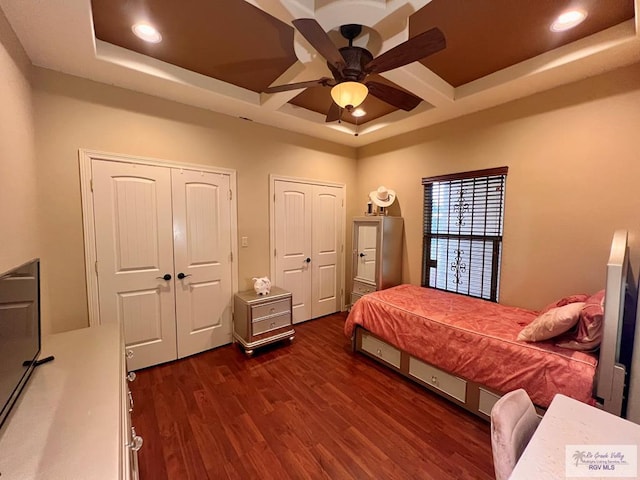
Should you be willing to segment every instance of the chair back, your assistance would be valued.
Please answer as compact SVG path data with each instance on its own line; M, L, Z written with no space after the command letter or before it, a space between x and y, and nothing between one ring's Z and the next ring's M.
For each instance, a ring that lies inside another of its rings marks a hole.
M524 389L519 389L503 395L494 405L491 411L491 436L494 467L497 480L507 480L521 455L536 429L540 420L528 395Z

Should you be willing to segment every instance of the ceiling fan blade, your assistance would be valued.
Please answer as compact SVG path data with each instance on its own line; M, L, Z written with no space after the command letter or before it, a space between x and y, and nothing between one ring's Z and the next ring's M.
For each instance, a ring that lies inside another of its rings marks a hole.
M409 111L415 108L423 99L388 85L372 81L366 83L369 93L389 104L405 111Z
M341 116L342 110L336 103L332 101L331 105L327 114L327 116L325 121L326 123L333 122L339 120L340 120Z
M293 90L302 89L320 86L329 86L332 79L325 77L322 78L317 80L310 81L300 82L289 84L279 85L266 88L263 93L275 93Z
M400 44L369 62L363 69L368 73L379 73L394 69L424 58L445 48L446 42L444 35L438 28L432 28Z
M345 62L341 53L321 26L315 19L308 18L306 19L297 19L292 22L295 27L314 48L319 53L340 72L345 68Z

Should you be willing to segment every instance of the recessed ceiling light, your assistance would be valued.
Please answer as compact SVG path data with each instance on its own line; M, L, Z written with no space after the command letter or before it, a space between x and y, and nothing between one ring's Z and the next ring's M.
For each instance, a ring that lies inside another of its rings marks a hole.
M559 32L568 30L576 26L581 23L585 20L587 16L587 12L583 10L576 9L567 11L558 16L551 26L550 29L555 32Z
M356 108L358 109L354 109L351 113L352 116L357 117L362 117L366 115L366 111L365 111L361 108Z
M132 30L134 34L143 40L150 43L159 43L162 39L161 35L156 28L151 25L147 23L137 23L132 26Z

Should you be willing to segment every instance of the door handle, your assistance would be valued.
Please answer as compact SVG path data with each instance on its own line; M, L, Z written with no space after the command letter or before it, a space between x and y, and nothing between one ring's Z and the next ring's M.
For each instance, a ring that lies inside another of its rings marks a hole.
M178 272L177 278L181 280L187 277L191 276L191 274L185 274L181 272L179 274Z
M308 257L302 262L306 263L310 263L311 261L312 260Z
M161 279L167 281L171 280L172 276L168 273L163 276L159 277L156 277L156 279Z
M359 256L361 258L365 257L367 255L364 253L360 253Z

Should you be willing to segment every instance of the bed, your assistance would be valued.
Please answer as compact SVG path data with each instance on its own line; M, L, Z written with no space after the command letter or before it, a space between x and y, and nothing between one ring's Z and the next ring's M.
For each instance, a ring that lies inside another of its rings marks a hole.
M353 305L345 324L345 334L352 339L354 351L363 353L483 418L488 418L492 406L503 393L519 388L525 388L536 405L543 410L549 405L555 394L561 393L591 405L597 404L611 413L622 416L624 409L624 390L632 360L635 319L635 287L628 263L627 232L622 230L615 233L607 266L606 293L604 301L604 324L599 352L576 351L556 346L555 339L532 343L517 340L518 333L538 316L538 312L502 305L448 292L411 285L403 285L365 295Z

